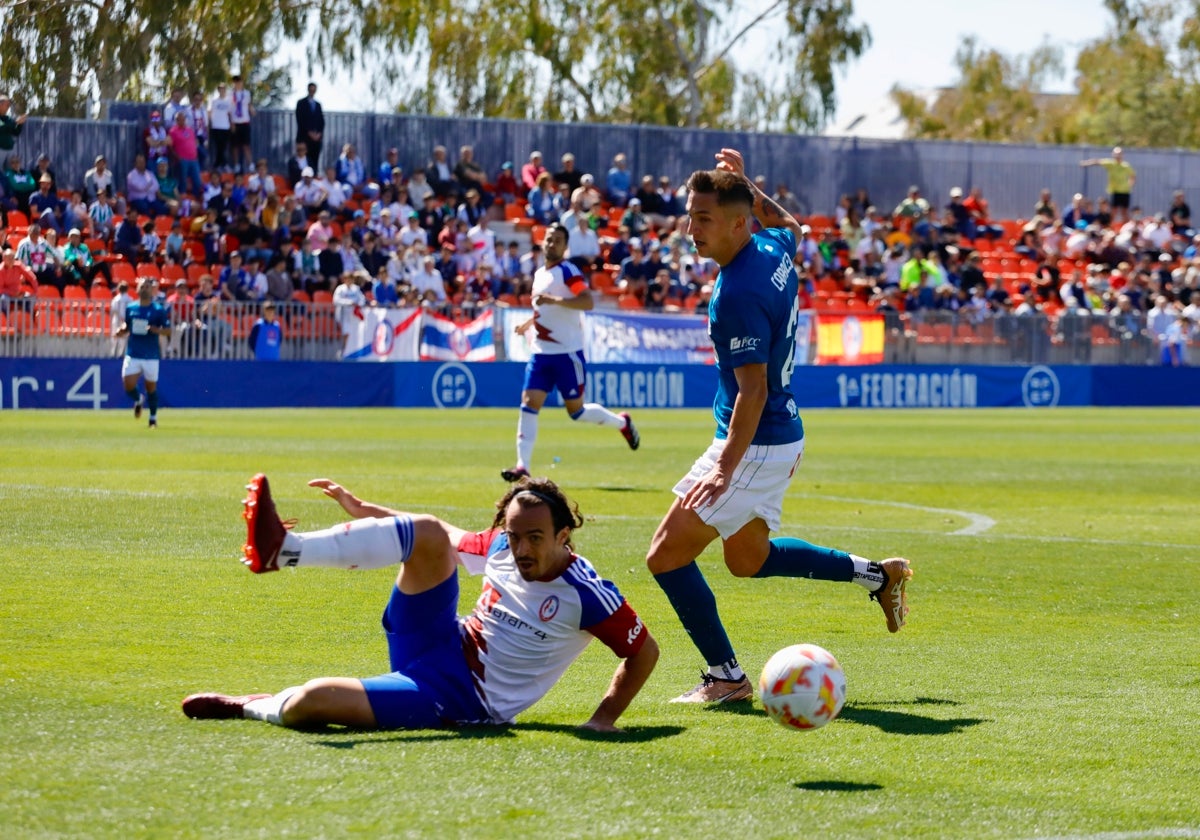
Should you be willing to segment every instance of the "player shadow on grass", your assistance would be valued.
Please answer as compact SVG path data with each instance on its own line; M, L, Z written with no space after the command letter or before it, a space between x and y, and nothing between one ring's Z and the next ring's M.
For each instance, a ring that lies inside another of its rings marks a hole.
M832 780L812 780L814 781L796 782L793 786L801 790L819 792L865 792L882 790L883 786L877 783L863 783Z
M889 701L874 703L859 703L847 704L842 710L839 717L843 720L864 725L874 726L887 733L902 735L945 735L957 733L969 727L988 722L983 718L955 718L941 719L892 709L874 708L882 706L960 705L955 701L936 698L919 697L911 701Z
M686 727L673 725L651 726L631 726L618 733L606 733L583 729L573 725L529 722L506 726L464 726L453 729L380 732L369 733L359 730L329 728L308 730L311 734L324 735L327 739L316 741L320 745L340 749L352 749L362 744L401 742L444 741L458 739L485 739L518 737L522 731L566 734L585 741L624 743L640 743L653 741L681 734Z

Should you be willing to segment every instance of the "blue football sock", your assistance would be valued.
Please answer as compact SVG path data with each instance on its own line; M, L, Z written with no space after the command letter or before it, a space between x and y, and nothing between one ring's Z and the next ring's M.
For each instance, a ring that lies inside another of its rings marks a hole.
M140 398L140 393L136 387L130 389L126 389L126 393L133 402L135 403L139 402Z
M147 401L151 417L155 416L157 412L159 403L157 391L147 392Z
M854 565L850 555L839 550L817 546L796 538L782 537L770 540L770 550L761 568L754 576L759 578L781 576L848 582L853 579Z
M663 590L685 629L709 666L717 666L734 659L734 651L719 617L715 598L696 562L692 562L679 569L654 575L655 580Z

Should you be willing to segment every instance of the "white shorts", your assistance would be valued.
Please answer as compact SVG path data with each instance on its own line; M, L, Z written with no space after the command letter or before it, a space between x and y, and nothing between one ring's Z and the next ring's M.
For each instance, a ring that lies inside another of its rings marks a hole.
M695 511L705 523L715 528L723 539L729 539L748 523L757 518L762 518L771 531L777 531L781 525L782 503L791 479L803 456L804 443L802 439L793 443L777 445L751 445L735 470L729 487L714 503ZM682 499L694 484L712 469L726 444L726 440L714 440L708 449L696 460L688 474L675 485L673 492Z
M144 359L125 356L122 365L122 377L140 375L148 382L157 383L159 375L159 359Z

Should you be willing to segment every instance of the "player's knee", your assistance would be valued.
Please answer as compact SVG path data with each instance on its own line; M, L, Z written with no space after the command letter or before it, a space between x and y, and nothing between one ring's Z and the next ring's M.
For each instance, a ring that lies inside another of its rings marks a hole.
M443 522L435 516L424 514L413 514L411 517L413 525L414 541L413 551L428 551L439 552L449 548L450 544Z
M306 683L294 692L287 700L280 711L280 718L283 725L291 727L301 727L322 721L321 714L325 700L324 696L325 692L322 680L314 679Z
M762 567L766 554L758 551L751 551L732 545L726 544L724 554L725 565L732 575L741 578L753 577Z

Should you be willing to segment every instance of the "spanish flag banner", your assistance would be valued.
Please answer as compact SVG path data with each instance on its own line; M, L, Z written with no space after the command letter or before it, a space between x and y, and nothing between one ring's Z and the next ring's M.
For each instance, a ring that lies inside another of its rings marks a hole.
M882 363L883 359L884 337L884 319L880 313L865 313L861 315L820 313L817 317L817 352L816 365L857 365Z

